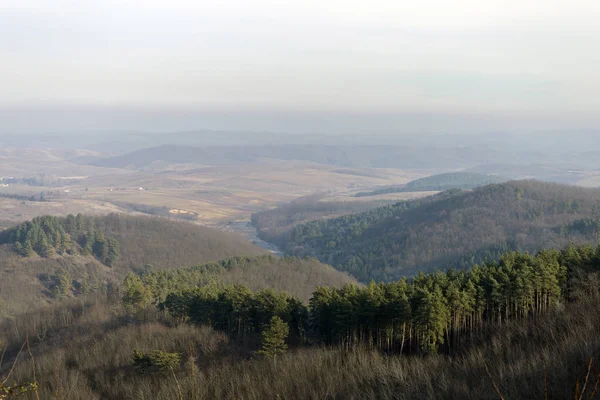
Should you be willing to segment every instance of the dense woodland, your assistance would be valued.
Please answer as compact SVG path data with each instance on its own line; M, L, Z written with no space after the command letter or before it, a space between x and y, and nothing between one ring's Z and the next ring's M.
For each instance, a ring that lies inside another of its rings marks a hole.
M243 285L250 290L272 289L287 293L306 303L318 286L341 287L346 284L359 284L356 280L332 267L321 263L314 259L301 259L294 257L277 257L269 254L252 257L234 257L201 265L171 270L160 269L155 271L142 272L139 276L131 274L127 277L129 281L143 284L145 288L146 299L154 304L158 304L164 301L169 294L193 290L198 287L211 286L222 288L228 285Z
M322 196L318 195L314 195L301 198L269 210L258 212L252 215L251 219L251 223L257 230L258 235L261 239L279 246L283 246L289 239L290 232L293 227L302 223L315 220L331 218L352 214L361 213L379 207L391 204L393 201L382 200L343 202L321 201Z
M10 193L0 193L0 198L4 198L24 201L39 202L43 202L47 201L46 196L44 192L40 192L40 193L41 194L28 196Z
M571 246L563 251L547 250L534 256L521 253L507 253L499 263L475 267L468 272L424 274L412 280L362 287L351 285L336 289L325 287L317 289L308 304L276 290L253 291L241 285L217 285L207 282L194 289L173 284L162 302L151 291L154 279L128 275L117 293L62 301L58 307L41 312L31 312L0 327L7 345L5 374L28 336L31 353L23 352L11 377L21 384L36 380L41 398L89 399L274 398L498 398L499 393L508 398L571 398L597 398L600 365L594 359L600 355L599 320L600 248ZM207 268L224 268L225 262ZM35 393L26 393L24 398L35 398Z
M402 202L361 213L332 219L318 220L294 226L285 237L289 237L283 248L287 253L300 256L312 256L351 274L364 282L371 280L385 281L416 275L418 271L430 271L447 268L467 268L474 264L499 259L500 255L508 251L526 251L535 252L546 247L562 248L571 243L596 243L598 238L597 222L600 217L600 191L536 181L517 181L504 184L495 184L469 191L451 190L423 199Z
M383 188L368 192L360 192L355 195L357 197L366 197L392 193L409 192L434 191L444 191L452 189L472 189L494 183L500 183L507 180L500 177L491 175L485 175L469 172L454 172L452 173L444 173L423 178L412 181L402 186L395 186Z
M322 286L315 291L307 307L289 295L268 290L254 293L242 284L223 287L208 284L192 289L182 279L183 289L176 288L167 296L153 289L159 281L154 276L145 284L155 296L166 300L157 302L175 317L189 320L199 325L210 325L238 338L262 328L274 315L288 322L293 331L298 333L297 341L306 341L305 332L313 332L315 340L329 344L349 346L365 345L383 350L437 352L443 345L450 349L464 338L488 325L501 325L509 320L526 319L540 314L575 299L597 297L600 280L600 248L571 246L563 251L543 251L534 256L521 253L506 253L498 263L475 266L467 271L450 270L446 273L422 274L409 281L405 279L395 282L377 284L373 282L364 288L350 284L338 289Z
M73 254L92 255L98 260L108 266L113 266L119 255L119 244L117 240L111 237L106 237L103 230L97 228L94 219L78 214L77 216L69 215L65 218L61 217L47 216L37 217L32 220L0 233L0 244L13 244L16 252L23 257L30 257L36 254L46 258L59 254Z
M171 208L163 206L154 206L134 203L116 202L112 203L126 210L145 214L155 216L174 218L182 219L192 221L196 221L198 216L194 213L182 214L174 214L170 212Z
M22 393L22 398L98 399L329 398L568 398L587 399L600 398L600 336L600 246L568 245L560 251L550 247L535 253L506 251L493 260L458 269L437 265L440 271L363 284L315 259L271 256L237 238L184 222L167 221L157 218L110 215L103 217L80 217L86 226L119 243L120 255L110 268L76 243L73 250L44 257L16 255L16 243L41 230L47 238L75 231L65 229L61 218L43 217L2 232L7 244L0 245L0 301L3 305L0 333L4 355L0 371L2 390ZM488 186L469 193L452 191L417 201L403 202L328 221L352 221L358 237L376 225L426 217L434 224L445 206L448 213L472 211L483 204L496 206L488 213L513 216L512 222L547 222L552 235L565 239L593 237L599 225L596 192L532 182ZM12 304L38 288L37 301L19 309ZM525 218L537 209L537 219Z

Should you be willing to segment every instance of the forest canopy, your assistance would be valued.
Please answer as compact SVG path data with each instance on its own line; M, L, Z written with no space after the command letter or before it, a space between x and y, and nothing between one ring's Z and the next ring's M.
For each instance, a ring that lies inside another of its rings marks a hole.
M599 234L600 206L600 191L536 181L516 181L503 184L488 185L468 192L453 190L423 199L401 202L362 213L330 219L321 219L294 226L286 235L281 236L287 239L282 246L287 253L300 256L311 256L351 274L361 281L389 281L405 276L414 276L420 271L431 271L450 267L467 268L475 263L496 260L507 251L526 251L535 252L547 247L562 248L571 243L596 243Z
M254 292L243 285L221 285L207 284L196 287L174 288L157 303L174 317L202 325L210 325L240 340L259 333L273 317L278 317L290 325L293 339L300 343L311 340L332 345L357 346L364 345L388 351L433 353L456 346L466 337L490 325L500 326L508 321L526 319L546 312L568 302L598 297L600 286L600 247L585 246L581 247L570 246L563 251L545 250L535 255L512 252L504 254L498 263L475 265L467 271L450 270L445 273L420 274L411 280L404 279L394 282L377 284L372 281L366 288L351 284L340 288L320 287L314 292L308 306L291 296L268 289ZM150 289L156 281L152 279L147 284Z
M44 216L34 218L30 221L21 224L4 232L0 235L0 243L4 244L8 243L14 245L15 252L24 257L29 257L36 254L42 257L50 257L56 254L73 254L92 255L99 261L108 266L112 266L119 256L119 242L114 238L105 236L104 231L97 228L94 219L79 214L75 216L70 214L66 217Z

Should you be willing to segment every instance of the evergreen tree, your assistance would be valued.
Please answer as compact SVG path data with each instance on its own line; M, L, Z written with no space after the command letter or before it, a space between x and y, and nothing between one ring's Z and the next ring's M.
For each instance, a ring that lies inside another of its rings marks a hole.
M25 257L29 257L33 255L34 254L34 250L32 245L31 240L27 239L24 244L22 250L22 255Z
M69 233L63 232L62 231L62 236L61 240L64 251L65 252L69 254L72 254L74 250L74 246L73 242Z
M286 340L289 334L289 326L278 316L273 316L268 324L262 332L262 346L258 353L259 354L272 359L276 364L276 358L278 354L282 354L286 352L287 348Z
M88 277L86 273L80 284L80 292L83 294L87 294L91 292L92 290L91 285Z
M102 262L104 262L108 255L108 247L104 235L102 231L97 231L94 235L92 250L95 257Z
M48 242L46 235L43 235L40 242L38 249L38 252L40 256L45 258L52 257L55 253L54 247L51 246Z
M113 266L115 261L116 261L119 256L119 244L117 240L113 238L109 238L107 241L107 255L104 261L104 263L108 266Z
M72 292L72 284L73 280L72 277L68 271L63 269L54 276L55 286L53 292L54 297L58 299L71 296Z
M144 285L143 281L136 275L130 272L125 279L121 288L122 294L122 300L123 304L128 311L133 312L145 309L147 307L152 303L153 298L151 289Z
M18 240L15 244L15 250L17 254L21 256L25 256L24 254L24 250L23 246L20 241L19 243Z

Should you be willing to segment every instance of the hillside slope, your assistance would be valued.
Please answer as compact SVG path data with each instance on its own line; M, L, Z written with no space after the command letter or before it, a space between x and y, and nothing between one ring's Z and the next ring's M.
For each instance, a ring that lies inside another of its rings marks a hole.
M38 392L23 393L22 399L50 398L77 399L255 399L271 398L392 399L522 399L555 398L598 399L600 378L598 358L600 354L599 249L591 246L564 251L546 250L535 256L508 253L499 265L473 269L470 273L426 274L418 279L358 288L352 284L336 291L326 287L317 289L307 310L293 299L273 291L253 292L243 287L178 292L174 297L182 302L169 302L167 314L161 305L150 305L136 311L128 310L118 296L100 296L63 302L45 310L34 310L18 319L0 323L0 331L6 350L4 373L23 386L36 380ZM289 322L288 352L275 358L255 352L261 345L252 338L273 315ZM438 350L420 350L412 341L438 342ZM165 282L156 279L152 283L160 288ZM397 341L393 347L382 336ZM309 342L293 340L307 335ZM28 350L19 354L25 343ZM205 314L216 318L201 319ZM404 334L407 324L411 333Z
M286 239L281 235L285 235L294 226L309 221L326 218L332 218L350 214L360 213L375 208L387 205L394 202L387 200L361 201L348 202L334 201L320 201L319 196L308 196L278 206L272 209L258 212L252 215L251 220L252 226L256 228L258 235L261 239L279 246L283 244Z
M266 251L250 243L241 236L186 222L173 221L155 217L134 217L121 214L112 214L102 217L94 217L95 224L107 234L116 238L120 246L120 255L115 263L115 267L128 270L140 270L148 267L157 268L176 268L195 265L236 256L248 256L265 254Z
M434 175L412 181L400 187L390 187L378 189L370 192L360 192L354 196L361 197L373 196L390 193L410 192L431 191L441 191L453 189L472 189L494 183L500 183L507 180L498 176L478 174L471 172L453 172Z
M72 285L61 296L79 295L87 290L108 291L120 282L128 272L188 267L237 256L255 256L265 254L264 250L251 244L239 236L184 222L179 222L153 217L136 217L119 214L98 217L74 216L64 218L52 217L40 217L0 233L0 299L3 307L0 316L13 316L34 306L52 301L56 296L55 290L62 276L67 276ZM116 243L117 254L108 267L107 259L99 255L103 253L103 243ZM22 245L17 241L16 232L21 232L23 243L30 242L31 252L24 254ZM71 222L81 224L81 229L68 227Z
M378 208L364 213L334 219L314 221L294 227L291 231L285 249L289 254L314 256L327 263L350 273L362 281L377 280L388 280L416 274L420 270L428 271L453 267L465 267L488 260L496 259L499 254L507 250L536 251L544 247L563 247L572 242L581 243L596 241L600 224L600 191L533 181L518 181L478 188L471 192L449 191L425 199Z
M0 233L0 244L11 244L14 251L23 256L40 256L44 258L51 258L56 255L73 254L87 256L93 256L99 261L118 270L141 270L151 266L165 268L177 268L240 255L252 255L265 254L264 250L246 241L240 236L185 222L180 222L154 217L129 216L121 214L112 214L92 217L80 215L63 217L42 216L18 225Z
M457 148L453 146L444 148L438 146L356 145L333 145L289 144L287 145L227 146L201 147L174 145L166 145L139 150L124 155L92 161L92 165L105 167L120 168L128 167L139 168L147 167L158 161L169 163L195 163L208 165L229 164L239 162L254 162L264 158L305 161L323 164L351 167L398 168L465 168L489 161L495 154L485 154L472 148Z
M141 276L142 281L152 289L156 301L163 301L168 293L191 289L209 284L224 285L229 284L244 285L253 290L269 289L288 293L307 304L313 292L320 286L328 286L338 288L348 284L359 284L354 278L328 265L323 264L315 259L301 259L294 257L286 257L282 258L271 255L263 255L252 257L235 257L202 265L174 270L158 270Z

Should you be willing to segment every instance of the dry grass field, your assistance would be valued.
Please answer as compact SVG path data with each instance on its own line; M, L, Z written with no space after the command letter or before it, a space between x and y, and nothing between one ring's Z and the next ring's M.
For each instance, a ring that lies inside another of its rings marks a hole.
M254 212L316 192L326 193L328 199L358 201L352 195L359 191L376 187L403 184L411 180L428 175L431 171L384 169L353 169L302 162L269 159L258 163L211 166L195 164L154 164L141 170L88 166L82 159L98 155L84 151L20 150L0 150L0 175L6 183L8 178L35 180L35 184L28 182L9 183L8 187L0 187L0 194L37 195L44 191L47 201L41 202L0 198L0 220L19 222L42 214L61 215L70 213L101 214L116 212L135 214L145 213L189 219L204 225L218 226L231 220L245 219ZM401 193L381 196L382 199L402 199L429 194Z
M406 183L441 171L395 169L389 168L352 168L317 164L309 162L266 159L257 162L210 165L187 163L175 164L158 161L139 169L96 167L88 162L103 155L85 150L21 149L0 149L0 195L38 196L43 191L47 202L38 202L0 197L0 220L4 225L29 219L42 214L63 215L70 213L97 214L118 213L159 215L164 217L183 218L203 225L223 227L230 221L247 220L252 213L314 193L323 193L321 201L344 202L406 200L430 195L436 192L393 193L361 198L353 197L358 192ZM596 186L600 180L600 171L585 171L581 185Z

